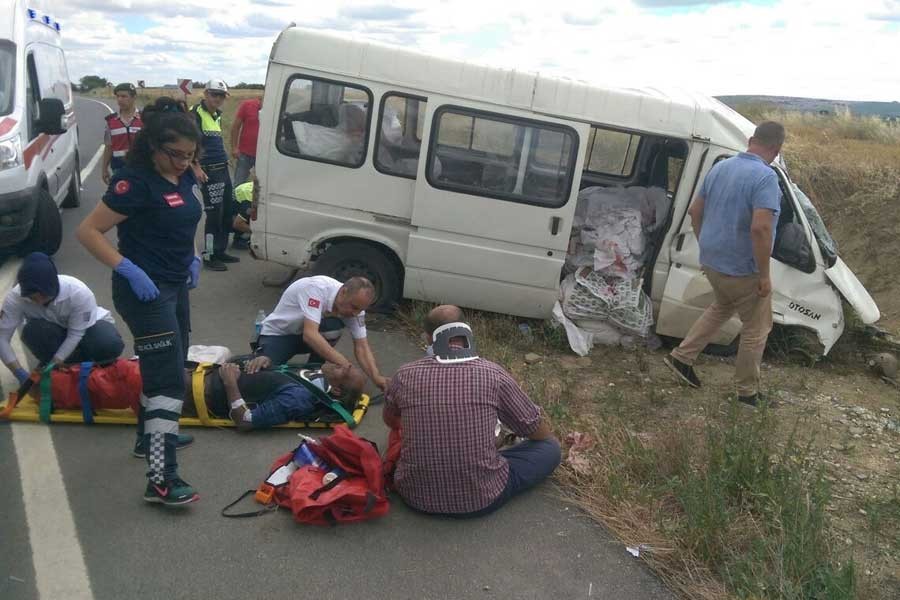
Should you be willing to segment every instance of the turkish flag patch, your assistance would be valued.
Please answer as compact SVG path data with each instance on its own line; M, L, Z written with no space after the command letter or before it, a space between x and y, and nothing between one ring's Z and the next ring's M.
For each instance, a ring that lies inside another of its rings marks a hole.
M177 192L173 192L171 193L163 194L164 199L170 207L176 207L184 205L184 201L181 195Z
M131 185L129 181L122 179L124 180L119 180L116 184L114 188L114 192L118 195L122 195L127 193L131 190Z
M314 298L310 298L308 301L308 306L314 308L319 309L321 304L319 300Z

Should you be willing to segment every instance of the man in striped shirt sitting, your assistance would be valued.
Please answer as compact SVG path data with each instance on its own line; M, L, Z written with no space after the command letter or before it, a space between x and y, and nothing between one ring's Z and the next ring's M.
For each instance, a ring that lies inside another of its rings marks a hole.
M549 476L560 462L560 447L539 407L530 401L513 378L501 366L477 356L473 335L457 306L443 305L432 310L425 319L425 332L432 343L432 354L400 368L392 378L385 394L384 421L392 430L387 462L394 462L393 487L410 507L421 512L459 517L480 516L494 511L515 495L536 485ZM515 434L528 439L503 451L496 448L495 428L498 420Z

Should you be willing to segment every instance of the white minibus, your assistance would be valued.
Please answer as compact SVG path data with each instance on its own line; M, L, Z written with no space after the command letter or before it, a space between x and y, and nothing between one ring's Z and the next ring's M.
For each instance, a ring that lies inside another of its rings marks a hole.
M702 179L715 162L744 150L754 125L715 99L681 92L605 88L577 81L438 58L403 49L291 27L281 32L270 53L258 142L258 207L251 245L255 257L338 277L364 274L375 283L381 308L406 297L534 318L550 317L577 242L579 197L601 191L623 198L655 195L658 208L635 268L658 334L682 338L711 300L711 289L700 268L698 247L686 210ZM780 159L772 167L780 179L783 196L772 270L775 322L815 332L820 352L827 352L844 330L843 297L868 324L881 316L871 297L836 252L834 243L810 200L792 183ZM717 344L731 345L740 328L737 319L723 328Z

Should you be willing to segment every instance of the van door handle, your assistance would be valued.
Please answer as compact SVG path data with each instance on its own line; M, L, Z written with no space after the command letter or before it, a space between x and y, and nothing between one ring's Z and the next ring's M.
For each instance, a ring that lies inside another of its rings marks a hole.
M555 236L558 234L561 224L561 218L556 216L551 218L550 227L551 234Z
M685 238L685 234L683 233L677 237L676 246L676 251L681 251L682 249Z

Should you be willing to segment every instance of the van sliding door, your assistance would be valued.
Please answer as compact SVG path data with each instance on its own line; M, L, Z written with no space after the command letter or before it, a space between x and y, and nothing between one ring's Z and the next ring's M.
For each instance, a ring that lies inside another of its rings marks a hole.
M533 115L523 111L486 109L474 103L460 105L453 99L429 96L422 144L427 158L419 164L407 260L404 292L407 297L448 303L504 313L541 318L549 316L558 294L559 277L568 246L584 153L580 149L589 132L588 126Z

